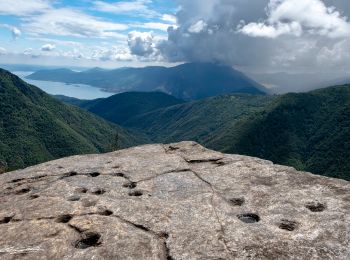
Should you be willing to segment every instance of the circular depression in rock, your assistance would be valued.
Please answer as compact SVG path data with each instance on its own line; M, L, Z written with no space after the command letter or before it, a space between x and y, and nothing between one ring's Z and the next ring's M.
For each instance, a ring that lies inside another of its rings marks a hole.
M137 187L137 183L133 182L126 182L128 183L124 183L123 186L125 188L133 189Z
M136 190L129 192L129 196L132 196L139 197L143 195L143 192L139 190Z
M81 239L75 242L75 248L80 249L85 249L91 247L96 247L100 245L101 245L101 243L100 238L101 240L101 235L97 233L93 232L88 232L83 234Z
M321 212L325 210L326 208L327 207L323 204L319 202L310 202L305 205L306 209L307 208L312 212Z
M234 198L230 199L231 204L234 206L241 206L245 203L245 199L243 198Z
M66 214L64 215L62 215L56 218L56 222L59 223L68 223L73 217L72 215Z
M241 214L237 215L238 219L245 223L256 223L260 221L260 217L256 214L252 213L243 213L245 214Z
M298 223L295 221L288 220L286 219L282 219L278 226L280 227L278 228L289 231L293 231L298 227Z

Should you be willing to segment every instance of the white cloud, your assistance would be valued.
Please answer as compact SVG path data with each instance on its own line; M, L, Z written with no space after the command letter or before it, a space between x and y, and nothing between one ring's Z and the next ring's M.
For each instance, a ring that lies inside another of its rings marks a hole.
M83 59L87 59L87 57L81 52L82 51L76 48L75 48L72 50L66 51L59 53L59 56L63 57L70 58L77 60Z
M161 19L165 22L172 23L170 24L175 24L177 23L177 19L176 16L169 14L163 14Z
M139 16L139 15L150 16L150 17L158 15L158 13L153 10L150 9L147 5L153 1L147 0L135 0L133 1L120 1L112 3L107 3L103 1L95 1L94 4L95 9L99 11L104 12L118 14L125 14Z
M104 21L76 10L65 8L63 9L59 9L51 10L40 15L27 18L24 19L24 28L30 35L48 35L71 36L77 37L100 38L111 38L126 39L126 36L118 32L119 31L127 30L128 25Z
M1 0L0 3L0 14L9 15L21 16L25 16L40 13L46 11L51 8L50 1L46 0Z
M304 31L310 34L315 34L330 37L344 37L350 35L350 25L347 20L347 18L342 16L336 9L335 7L328 7L320 0L304 0L300 1L292 0L270 0L267 9L268 18L264 22L250 23L238 29L239 31L250 36L257 37L266 37L275 38L281 35L289 34L291 35L300 36Z
M7 53L7 50L4 48L0 47L0 55L3 55Z
M152 33L150 32L143 32L133 31L128 34L128 45L132 54L133 54L141 56L149 56L154 53L155 49L154 38Z
M41 49L43 51L47 51L48 52L52 51L57 47L53 44L46 44L42 46Z
M24 50L23 53L25 55L31 55L33 53L33 49L32 48L28 48Z
M190 26L188 29L188 32L193 33L200 33L204 31L207 27L208 26L206 22L202 20L200 20Z
M146 22L148 23L138 24L134 24L133 27L148 29L153 30L157 30L164 31L166 32L170 26L174 26L175 25L165 23L151 22Z
M279 22L272 26L273 25L267 25L264 23L249 23L248 25L238 26L240 32L247 35L254 37L260 37L275 38L279 36L287 34L297 36L301 36L303 30L301 26L298 22L292 21L294 22L286 23L281 23Z
M74 46L72 47L82 46L82 43L78 42L78 41L60 40L48 38L42 37L29 37L26 39L34 41L38 41L52 44L56 45L67 46Z
M112 46L111 48L109 47L99 47L94 50L91 56L91 59L103 61L131 61L133 60L133 56L128 48L124 46Z
M18 37L20 37L22 33L21 30L14 26L6 24L0 24L0 28L5 28L10 30L12 35L12 37L15 41Z
M13 39L16 39L21 36L22 33L21 30L20 30L16 27L12 27L11 31L12 33Z

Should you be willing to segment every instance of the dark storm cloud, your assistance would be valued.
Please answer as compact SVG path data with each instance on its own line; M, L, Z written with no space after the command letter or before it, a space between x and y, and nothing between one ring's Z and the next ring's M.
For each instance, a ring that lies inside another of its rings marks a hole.
M156 48L167 61L180 61L190 62L199 61L220 62L252 71L301 71L348 70L350 66L349 58L350 50L350 26L348 16L350 16L350 4L348 0L248 0L177 0L182 9L177 13L178 27L168 29L168 39L157 44Z

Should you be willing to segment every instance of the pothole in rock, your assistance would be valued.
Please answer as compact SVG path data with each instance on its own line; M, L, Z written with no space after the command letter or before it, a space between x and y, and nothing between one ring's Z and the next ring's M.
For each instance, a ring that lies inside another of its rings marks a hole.
M285 230L289 231L293 231L298 227L298 223L297 222L285 219L282 219L279 225L279 228Z
M243 198L233 198L229 200L233 206L241 206L245 203L245 199Z
M80 193L87 193L88 190L85 188L81 187L74 190L77 192Z
M0 219L0 224L4 224L8 223L12 220L13 216L7 216L9 217L4 217Z
M78 173L74 171L70 171L70 172L64 174L63 177L64 178L66 178L76 176L78 175Z
M17 190L15 193L15 194L20 195L30 192L30 189L28 188L24 188Z
M9 182L14 183L20 182L26 179L23 178L18 178L20 179L15 179Z
M67 223L73 218L72 215L66 214L64 215L62 215L56 218L56 222L59 223Z
M139 197L143 195L143 192L139 190L133 190L135 191L131 191L129 192L129 196L132 196Z
M124 183L123 186L124 188L133 189L137 187L137 183L133 182L126 182L128 183Z
M321 212L325 210L326 208L327 207L323 204L318 202L310 202L305 205L306 209L307 208L312 212Z
M99 212L99 215L105 216L109 216L113 215L113 211L106 209L107 210L103 210Z
M43 175L35 176L29 179L35 180L38 180L48 177L48 175L44 174Z
M175 151L181 149L179 147L171 146L172 145L168 146L168 149L171 151Z
M260 217L256 214L250 213L244 213L246 214L241 214L237 215L238 219L245 223L256 223L260 221Z
M100 173L98 172L93 172L86 174L90 177L96 177L100 176Z
M80 197L75 195L69 197L68 196L67 201L79 201L80 199Z
M79 240L75 242L74 246L78 249L86 249L90 247L96 247L101 245L101 235L95 232L87 232L82 234L82 238Z
M39 195L35 194L33 194L29 196L29 199L32 200L39 198Z
M101 195L105 193L106 191L105 190L100 188L96 188L96 189L91 190L91 194L97 195Z
M127 178L125 174L120 172L116 173L112 173L111 176L125 178Z

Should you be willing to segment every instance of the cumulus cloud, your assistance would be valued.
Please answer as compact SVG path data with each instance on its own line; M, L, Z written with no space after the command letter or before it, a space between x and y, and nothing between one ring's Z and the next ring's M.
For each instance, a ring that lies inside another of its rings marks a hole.
M21 36L22 33L21 30L20 30L16 27L12 27L11 30L13 39L16 39Z
M152 55L155 51L154 37L152 33L148 32L143 32L133 31L128 34L128 45L132 54L140 56L148 56Z
M338 69L341 63L350 70L350 65L345 56L341 57L340 53L348 53L350 48L345 45L350 41L349 28L349 23L346 17L350 17L350 2L346 0L302 0L251 0L247 1L239 0L176 0L181 8L176 15L177 26L167 28L168 36L166 40L156 42L152 37L140 38L136 41L129 40L133 49L132 53L144 57L152 53L160 54L166 61L175 62L216 62L234 66L245 71L256 72L274 72L279 71L302 72L313 72L336 69L325 65L322 61L326 57L338 64Z
M332 6L328 7L320 0L305 0L296 2L295 0L270 0L267 9L267 14L268 18L263 22L253 22L243 26L240 30L241 32L254 37L269 37L274 38L284 34L291 34L299 37L302 34L303 30L308 33L331 37L340 37L349 36L350 32L350 25L347 20L347 18L343 16Z
M21 36L22 34L21 30L18 28L14 26L6 24L0 24L0 28L5 28L11 31L12 37L15 40Z
M57 47L53 44L46 44L42 46L41 49L43 51L47 51L48 52L52 51Z
M200 20L190 26L188 29L189 32L192 33L199 33L204 31L207 27L207 23L202 20Z
M113 46L112 48L108 47L99 47L94 50L92 54L91 59L103 61L131 61L133 60L133 56L128 48L124 46Z

